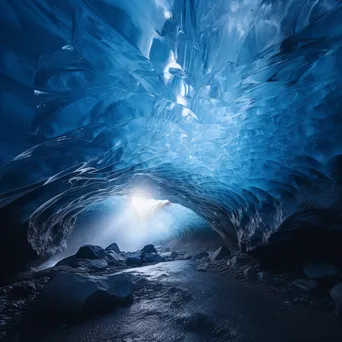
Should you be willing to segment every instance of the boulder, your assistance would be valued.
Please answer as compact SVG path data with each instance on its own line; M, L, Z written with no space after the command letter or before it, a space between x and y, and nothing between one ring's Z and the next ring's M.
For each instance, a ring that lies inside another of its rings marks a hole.
M189 252L185 254L182 258L182 259L179 260L189 260L193 257L193 253ZM180 255L179 257L181 257Z
M227 248L223 246L219 248L211 255L211 261L218 260L219 260L225 257L230 255L231 254L228 248Z
M157 253L157 251L154 246L153 244L149 244L147 245L146 245L141 249L140 253L142 254L146 254Z
M179 253L175 251L172 251L170 255L170 258L175 259L177 259L175 258L179 256Z
M126 260L126 264L129 266L141 266L143 263L142 259L138 256L128 256Z
M204 313L196 312L192 312L194 313L185 313L181 314L176 317L176 322L181 325L184 329L191 332L206 331L211 331L214 327L215 326L214 321L208 314Z
M308 279L298 278L299 279L295 279L292 284L298 289L305 292L309 292L315 290L318 286L318 285L317 281Z
M202 252L198 252L193 255L191 259L191 260L195 261L204 258L202 257L207 257L209 256L208 252L204 251L200 251Z
M248 256L242 255L234 255L230 260L230 261L229 265L235 267L239 267L247 265L250 261L250 258Z
M22 299L27 297L36 293L36 288L34 282L30 281L23 281L21 282L13 285L8 294L8 298L14 300Z
M244 278L251 281L255 281L257 278L257 271L256 269L252 267L249 267L245 269L243 273L244 273Z
M125 260L125 259L122 255L117 253L113 251L108 251L105 258L110 266L111 265L117 264Z
M207 271L208 267L209 268L211 261L212 260L208 257L204 257L198 261L198 263L197 268L196 266L197 271L201 271L203 272Z
M95 276L78 274L67 272L59 272L46 286L42 292L37 298L36 307L37 312L44 317L53 317L67 320L94 313L102 313L118 305L132 301L133 291L133 283L131 279L124 275Z
M85 268L91 270L102 270L109 266L107 260L103 259L78 259L73 262L73 267L80 267Z
M76 254L75 253L75 258L78 259L102 259L104 258L106 254L104 249L102 247L93 245L85 245L81 247L80 248Z
M116 253L121 253L121 252L117 244L118 243L114 243L110 244L107 248L106 246L105 251L109 252L110 251L114 251Z
M340 282L335 285L335 287L334 285L330 291L330 294L333 299L338 302L342 303L342 282Z
M258 281L263 283L267 285L270 285L272 282L272 278L268 272L262 271L264 272L258 272L257 275L257 279Z
M318 263L320 264L312 264L306 265L303 269L304 273L310 278L315 279L320 279L328 277L333 277L339 274L339 271L334 265L322 263Z
M57 264L53 267L66 266L70 266L73 261L75 260L75 256L73 255L68 257L67 257L63 259L56 263Z
M143 254L142 257L143 262L149 263L153 263L164 262L165 260L166 259L158 254L152 253L148 253L150 254Z

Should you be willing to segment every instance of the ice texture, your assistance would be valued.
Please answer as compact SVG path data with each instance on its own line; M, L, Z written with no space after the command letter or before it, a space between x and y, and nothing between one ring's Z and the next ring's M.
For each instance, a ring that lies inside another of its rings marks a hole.
M234 249L244 244L249 248L267 242L269 236L291 218L298 217L292 224L322 224L316 213L328 208L334 211L327 224L340 225L342 152L341 82L342 78L342 7L339 0L73 0L2 0L0 4L0 78L0 164L0 207L5 219L14 217L23 228L27 225L27 238L39 254L53 252L69 234L79 213L110 196L130 195L137 189L146 189L154 198L167 199L189 208L205 219Z

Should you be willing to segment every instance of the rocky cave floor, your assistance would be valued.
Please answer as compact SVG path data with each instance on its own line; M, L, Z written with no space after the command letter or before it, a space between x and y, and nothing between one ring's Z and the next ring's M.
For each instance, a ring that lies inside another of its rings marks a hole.
M276 273L260 269L258 259L241 253L231 254L223 247L215 251L172 251L168 248L148 245L138 252L121 252L116 244L112 244L105 250L96 246L83 246L76 254L61 261L51 268L22 273L0 289L0 339L7 341L120 341L124 342L145 341L320 341L342 341L342 272L331 265L314 264L304 267L303 272L296 274Z

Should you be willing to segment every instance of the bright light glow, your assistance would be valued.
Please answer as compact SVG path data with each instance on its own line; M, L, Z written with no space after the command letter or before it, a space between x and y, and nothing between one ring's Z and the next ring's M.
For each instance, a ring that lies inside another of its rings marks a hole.
M141 219L146 219L150 217L154 214L156 210L163 207L168 204L169 204L169 200L162 200L146 199L141 197L133 196L132 199L132 204Z

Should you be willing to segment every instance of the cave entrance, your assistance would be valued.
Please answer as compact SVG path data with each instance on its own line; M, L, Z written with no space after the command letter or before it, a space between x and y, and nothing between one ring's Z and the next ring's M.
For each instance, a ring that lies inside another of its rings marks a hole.
M163 245L169 244L176 249L216 249L222 245L222 241L218 234L211 228L206 220L188 208L165 199L153 199L148 193L136 191L128 195L111 197L88 208L78 216L76 223L67 240L67 247L63 252L52 256L48 263L45 263L44 268L52 266L61 260L76 253L79 248L84 245L97 245L105 248L114 242L118 244L121 251L134 252L139 250L146 244Z

